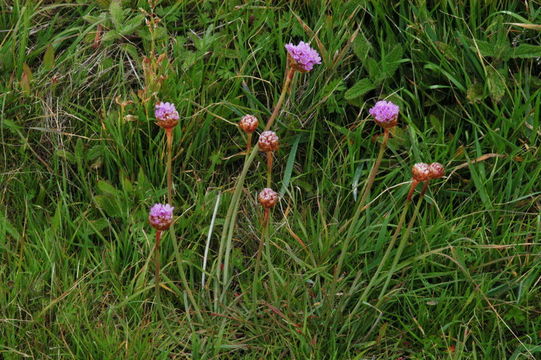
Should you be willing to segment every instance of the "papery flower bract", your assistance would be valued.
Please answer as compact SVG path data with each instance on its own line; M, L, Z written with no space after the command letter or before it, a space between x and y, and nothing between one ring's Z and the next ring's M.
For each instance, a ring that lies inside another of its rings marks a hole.
M160 102L156 104L155 109L156 124L161 127L165 129L172 128L178 124L179 114L176 109L174 104L166 102Z
M239 126L245 133L250 134L254 132L257 128L259 123L257 118L254 116L249 114L242 117L239 123Z
M270 152L278 150L279 146L279 139L275 132L271 131L266 131L262 132L259 138L258 143L260 150L264 152Z
M265 188L259 193L258 198L258 200L261 205L265 208L271 208L275 206L278 201L278 195L276 192L269 188Z
M414 181L420 182L424 182L425 181L430 180L430 174L431 174L429 165L425 163L416 163L412 168L412 174Z
M285 45L292 66L297 70L303 72L307 72L312 70L314 65L321 64L321 58L318 53L315 49L311 48L309 44L302 41L297 45L294 45L291 43Z
M379 125L385 128L396 126L399 112L399 106L389 101L389 102L381 100L377 102L369 111L370 114Z
M168 204L163 205L163 204L158 203L153 205L150 210L148 219L150 224L156 229L161 231L166 230L171 226L173 219L173 212L174 208Z
M437 179L443 177L445 174L445 169L443 165L439 163L435 162L429 165L430 174L430 178L433 179Z

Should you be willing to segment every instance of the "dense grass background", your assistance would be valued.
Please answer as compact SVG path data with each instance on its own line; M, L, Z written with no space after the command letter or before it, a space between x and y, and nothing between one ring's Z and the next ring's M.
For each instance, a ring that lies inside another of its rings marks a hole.
M277 359L522 359L541 358L541 214L540 159L541 55L540 26L541 4L537 1L217 1L161 1L155 13L162 19L152 41L139 8L150 10L146 1L46 1L0 0L0 164L0 359L36 358L109 359ZM225 301L214 303L216 257L221 227L244 158L238 155L246 143L235 124L242 115L250 112L265 120L279 94L286 61L284 43L310 40L325 62L309 74L298 75L275 128L283 142L275 160L274 187L284 194L273 214L270 248L273 265L265 267L257 300L252 297L254 255L262 232L256 194L266 184L263 154L249 173L234 238L233 281ZM166 197L164 133L152 123L153 100L144 105L136 95L145 85L142 57L150 54L153 42L157 53L168 57L158 72L166 77L156 97L176 104L182 119L175 131L174 164L176 227L184 268L204 318L198 321L182 287L170 238L164 237L162 255L164 282L161 315L155 304L151 258L154 232L146 222L148 207ZM448 177L432 184L388 292L379 297L382 281L377 282L368 302L359 303L359 297L381 259L404 203L412 163L439 161L448 168ZM395 130L371 195L371 206L362 215L334 296L329 296L334 270L356 200L376 154L381 130L368 119L368 108L385 96L401 106L400 128ZM208 232L212 233L206 286L201 285L202 257Z

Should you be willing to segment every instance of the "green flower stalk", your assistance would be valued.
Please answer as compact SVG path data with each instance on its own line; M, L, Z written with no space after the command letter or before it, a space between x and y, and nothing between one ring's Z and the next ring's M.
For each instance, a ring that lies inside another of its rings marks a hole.
M429 181L443 177L445 173L445 168L439 163L436 162L429 165L425 164L421 165L417 163L414 167L412 186L415 181L419 182L423 181L424 184L420 194L419 199L411 219L408 224L406 231L402 237L385 282L379 296L380 300L381 301L390 282L391 278L394 273L401 256L409 237L409 235L418 215L420 205L428 188ZM397 230L393 236L394 241L400 232L400 230L397 226ZM411 198L409 194L408 195L406 208L411 202Z
M256 145L246 157L241 173L237 180L233 196L226 215L223 227L217 261L217 279L222 278L222 290L221 297L225 296L225 294L229 281L229 261L232 245L232 238L238 210L240 198L246 175L250 166L254 160L260 145ZM270 130L280 111L287 95L292 80L296 72L307 72L311 70L315 64L321 64L321 59L315 50L303 43L296 46L289 44L286 47L288 54L288 58L283 86L278 100L271 115L268 120L265 127L265 131ZM219 285L216 281L215 290L215 307L217 307L218 301L218 289ZM222 272L222 259L223 261L223 275Z
M399 107L391 102L382 101L378 101L373 108L368 111L373 117L375 122L384 129L383 139L381 143L377 158L372 167L355 212L350 224L345 238L334 274L334 278L331 296L334 296L336 284L341 273L344 260L359 219L360 215L364 209L369 195L386 149L390 133L390 129L397 125L399 112Z

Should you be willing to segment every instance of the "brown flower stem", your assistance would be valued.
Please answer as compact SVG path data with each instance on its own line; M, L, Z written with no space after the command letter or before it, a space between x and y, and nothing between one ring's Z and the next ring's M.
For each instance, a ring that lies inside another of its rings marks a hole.
M334 296L335 287L339 277L343 264L344 259L346 254L360 215L363 209L378 171L380 165L386 148L389 137L389 130L384 128L384 134L377 158L371 170L366 184L363 191L361 198L358 203L356 211L353 217L343 244L336 268L335 267L334 278L331 296Z
M407 201L411 201L412 197L413 197L414 191L417 186L419 182L417 180L413 179L411 183L410 189L407 196Z
M265 127L265 131L271 128L276 118L280 111L284 101L287 94L288 89L295 72L294 68L288 65L287 74L282 88L280 97L275 107L273 112L269 118Z
M155 289L157 294L159 293L160 275L160 243L162 231L158 230L156 232L156 237L154 253L155 267Z
M167 175L168 195L168 202L171 206L172 204L172 141L173 139L172 128L166 128L165 131L166 131L167 143Z
M272 179L272 173L273 157L273 153L272 151L268 151L266 154L267 158L267 188L269 188L271 187Z
M248 156L249 153L251 149L252 137L252 133L248 133L247 136L247 142L246 155Z

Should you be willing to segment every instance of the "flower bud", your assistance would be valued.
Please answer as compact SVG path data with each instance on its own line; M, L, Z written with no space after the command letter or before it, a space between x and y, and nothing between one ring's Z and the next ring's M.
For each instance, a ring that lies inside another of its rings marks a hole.
M173 219L173 213L174 207L170 206L169 204L165 204L165 205L157 203L150 209L149 215L148 219L151 226L160 231L167 230L171 226Z
M155 105L155 110L156 124L161 127L165 129L170 129L174 127L178 124L179 116L174 104L166 102L166 103L161 102Z
M412 168L412 173L414 181L421 182L427 181L431 179L430 174L431 174L429 165L425 163L416 163Z
M382 101L378 101L369 111L370 114L374 119L376 123L384 128L390 128L396 126L399 113L399 107L392 102Z
M257 118L255 116L251 115L246 115L241 118L241 119L239 123L239 126L245 133L250 134L254 132L257 128L259 123Z
M278 201L278 195L276 192L269 188L265 188L259 193L258 197L258 201L264 208L268 209L274 207Z
M266 152L270 152L278 150L279 146L279 139L275 132L271 131L266 131L262 132L259 138L258 144L261 151Z
M443 165L439 163L435 162L429 165L430 173L430 178L433 179L437 179L443 177L445 174L445 169Z

